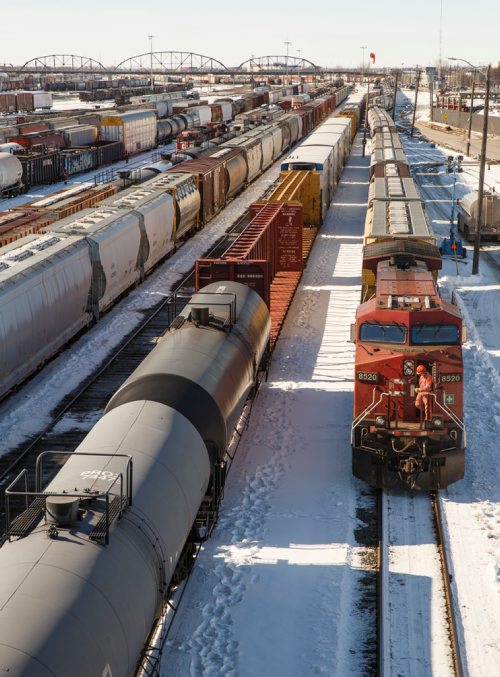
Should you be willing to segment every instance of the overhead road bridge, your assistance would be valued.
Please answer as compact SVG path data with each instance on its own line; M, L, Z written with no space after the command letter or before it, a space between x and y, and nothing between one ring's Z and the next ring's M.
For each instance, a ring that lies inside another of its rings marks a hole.
M284 55L269 55L258 57L254 56L236 66L227 66L220 61L212 57L190 52L168 51L146 53L129 57L116 65L108 66L93 58L84 56L55 54L36 57L21 65L5 64L0 66L0 72L13 76L19 76L31 74L42 74L83 75L88 76L149 75L178 76L225 75L234 77L240 75L265 75L292 76L320 75L359 76L363 74L359 68L352 69L340 67L322 67L307 59ZM371 77L387 75L390 69L371 69L364 74Z

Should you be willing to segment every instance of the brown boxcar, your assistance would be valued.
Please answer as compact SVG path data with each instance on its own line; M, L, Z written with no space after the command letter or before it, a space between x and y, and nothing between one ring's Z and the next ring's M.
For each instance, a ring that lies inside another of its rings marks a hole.
M200 223L204 224L208 222L221 211L225 204L226 200L226 173L225 160L222 158L202 157L197 159L188 160L177 165L166 173L188 173L196 176L201 198L200 215Z

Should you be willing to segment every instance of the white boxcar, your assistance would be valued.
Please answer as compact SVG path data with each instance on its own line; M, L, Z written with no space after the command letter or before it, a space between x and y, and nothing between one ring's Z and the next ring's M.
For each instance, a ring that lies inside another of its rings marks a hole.
M335 127L325 128L320 127L305 140L302 142L301 147L316 146L327 146L333 149L333 164L334 172L333 176L334 184L338 182L344 164L345 150L345 146L343 132L339 132Z
M90 125L78 125L61 130L66 141L67 147L74 147L91 145L96 143L97 139L97 127Z
M35 109L48 109L52 108L53 103L52 92L43 92L33 92L33 104Z
M85 240L79 236L69 237L61 235L48 234L43 236L30 236L10 245L0 257L0 397L32 373L90 321L92 316L88 304L92 275L92 269L89 248Z
M141 231L147 238L147 253L143 265L146 273L163 258L175 248L174 229L174 201L172 195L153 187L143 186L139 188L131 188L105 200L101 206L109 205L127 211L132 211L143 216L140 223Z
M125 152L132 154L147 150L156 146L157 140L157 116L155 111L149 110L140 110L117 114L103 114L101 121L101 140L112 141L121 141L124 145Z
M139 214L125 211L115 207L108 206L92 210L85 210L78 214L78 218L68 217L49 226L52 232L85 237L89 243L94 272L92 295L92 306L94 314L105 310L124 292L139 280L143 268L146 250L144 236L141 232Z
M345 158L349 154L350 150L351 128L351 118L345 117L330 117L320 126L319 130L327 129L331 129L335 128L338 132L342 132L344 143L343 142Z
M302 144L297 148L281 162L281 171L296 170L316 170L320 175L322 213L322 219L324 219L330 203L335 179L334 150L331 146L321 145L315 145L305 146Z

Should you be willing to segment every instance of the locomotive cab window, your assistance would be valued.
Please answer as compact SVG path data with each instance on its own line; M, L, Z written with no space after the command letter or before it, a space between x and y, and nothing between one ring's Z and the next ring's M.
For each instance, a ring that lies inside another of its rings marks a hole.
M455 325L417 325L411 328L411 343L415 345L425 344L430 345L456 345L459 341L459 328Z
M388 324L379 324L363 323L360 328L359 340L371 343L385 343L404 344L406 341L407 333L407 329L404 325Z

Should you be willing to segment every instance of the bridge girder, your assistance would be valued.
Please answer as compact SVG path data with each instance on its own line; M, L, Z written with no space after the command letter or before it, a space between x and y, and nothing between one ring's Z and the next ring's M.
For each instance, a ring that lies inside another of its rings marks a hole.
M247 73L257 72L260 73L283 73L287 72L290 74L301 72L309 72L322 70L310 60L289 55L265 55L267 56L253 57L243 62L238 66L238 70Z
M156 73L162 72L182 74L197 73L227 73L228 69L223 63L212 57L190 52L166 51L159 52L149 52L135 56L129 57L118 64L115 68L116 73L125 72L148 73L152 70Z
M67 55L56 54L37 57L28 61L19 69L19 73L26 72L48 72L53 73L76 72L83 72L87 73L92 72L103 72L107 70L105 66L100 62L90 57L74 55Z

